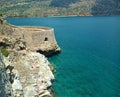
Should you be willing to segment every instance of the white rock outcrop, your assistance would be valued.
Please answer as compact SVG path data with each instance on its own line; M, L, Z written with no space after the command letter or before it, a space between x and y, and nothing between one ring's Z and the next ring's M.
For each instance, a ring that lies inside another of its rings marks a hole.
M14 78L14 83L13 81L12 87L14 91L15 96L19 94L17 91L21 91L23 90L24 97L42 97L46 95L50 97L50 92L46 89L52 85L51 81L54 80L54 76L51 70L50 69L49 64L50 64L44 55L43 55L39 53L34 52L30 52L25 54L21 54L18 56L20 57L15 60L19 60L14 63L14 67L13 74L14 73L16 78ZM14 72L16 70L18 70L19 74L18 76L18 73ZM18 95L17 97L19 97ZM20 76L20 79L19 77Z

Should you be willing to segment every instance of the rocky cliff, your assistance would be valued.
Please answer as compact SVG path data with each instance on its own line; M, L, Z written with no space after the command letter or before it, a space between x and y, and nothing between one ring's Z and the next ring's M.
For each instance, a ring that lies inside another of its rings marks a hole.
M52 93L52 87L51 89L52 84L52 80L54 80L54 76L49 66L50 66L50 64L47 59L44 55L49 56L50 56L56 53L60 52L60 50L59 46L58 46L54 36L53 30L52 28L42 27L26 27L14 26L9 24L1 19L0 20L0 49L6 49L9 53L9 55L7 56L2 56L1 53L3 53L4 52L0 52L0 72L0 79L1 87L0 97L53 97L54 93Z
M3 61L3 59L1 53L0 54L0 97L13 97L12 85L11 84L9 79L9 75L10 74L6 73L6 67Z

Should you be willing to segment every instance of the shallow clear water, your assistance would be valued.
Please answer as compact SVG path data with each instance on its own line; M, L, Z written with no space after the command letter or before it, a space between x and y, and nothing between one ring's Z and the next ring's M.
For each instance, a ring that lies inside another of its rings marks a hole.
M7 20L11 23L17 25L29 25L34 26L38 25L47 26L55 28L55 33L57 41L60 46L62 50L61 54L57 55L48 59L54 63L57 71L55 74L56 79L54 83L53 82L53 86L58 97L120 97L120 17L52 17L54 18L48 17L50 18L9 18L5 19Z

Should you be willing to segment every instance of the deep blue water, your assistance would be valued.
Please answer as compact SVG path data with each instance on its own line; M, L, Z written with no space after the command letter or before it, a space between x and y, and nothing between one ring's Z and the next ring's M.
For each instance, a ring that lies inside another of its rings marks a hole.
M48 59L55 64L53 65L55 65L57 71L55 74L56 79L54 83L53 82L53 86L58 97L120 97L120 17L50 17L48 18L7 18L8 21L13 24L18 25L45 26L47 26L55 28L55 32L56 38L57 41L62 50L61 54L57 55Z

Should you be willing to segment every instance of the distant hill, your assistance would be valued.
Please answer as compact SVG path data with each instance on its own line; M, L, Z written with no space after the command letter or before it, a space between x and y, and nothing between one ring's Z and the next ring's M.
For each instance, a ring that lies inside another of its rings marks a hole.
M2 11L3 14L8 17L38 17L55 16L59 16L74 15L81 16L98 15L120 15L120 0L0 0L0 12Z
M50 6L57 7L69 7L69 5L73 3L80 2L80 0L52 0L50 4Z
M95 5L93 6L91 10L92 10L92 14L95 15L120 15L120 0L96 0Z

